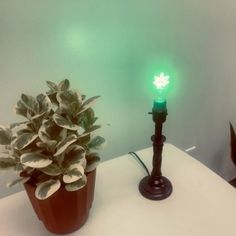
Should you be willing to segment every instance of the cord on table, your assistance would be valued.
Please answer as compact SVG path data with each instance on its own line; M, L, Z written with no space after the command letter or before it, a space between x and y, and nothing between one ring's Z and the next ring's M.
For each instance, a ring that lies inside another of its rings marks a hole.
M132 156L136 158L136 159L141 165L145 170L147 173L149 177L150 175L149 170L148 169L144 163L138 155L134 152L130 152L127 154L130 154Z

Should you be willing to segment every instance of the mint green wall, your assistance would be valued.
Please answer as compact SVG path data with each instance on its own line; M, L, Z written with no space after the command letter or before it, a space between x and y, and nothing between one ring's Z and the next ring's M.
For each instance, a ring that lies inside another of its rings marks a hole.
M217 1L217 0L182 1L156 0L121 0L117 1L107 0L82 0L78 1L46 0L37 1L29 0L0 0L0 123L14 122L17 117L12 113L12 108L22 92L36 94L46 89L45 80L59 81L65 78L70 79L73 87L79 89L88 96L98 95L102 96L96 107L97 114L100 118L99 122L104 126L100 133L107 138L107 148L101 152L105 160L118 156L132 150L137 150L151 145L150 136L154 130L150 115L146 114L151 110L154 95L151 87L150 76L156 67L169 67L174 77L175 88L169 96L168 104L169 114L165 127L165 131L168 141L183 149L196 144L197 148L193 155L212 169L227 178L236 174L236 170L228 160L229 156L228 120L232 120L236 124L235 100L236 40L236 4L234 0ZM5 175L1 175L0 185L0 193L7 194L2 184L5 180Z

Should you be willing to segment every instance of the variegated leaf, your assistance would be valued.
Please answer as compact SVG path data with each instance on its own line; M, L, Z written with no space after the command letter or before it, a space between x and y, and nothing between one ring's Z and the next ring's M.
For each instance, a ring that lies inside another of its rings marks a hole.
M46 125L44 122L39 129L38 134L39 137L42 142L48 142L46 141L50 140L50 138L49 133L48 135L46 129Z
M56 113L53 115L53 119L56 124L61 127L64 128L71 130L78 130L79 128L79 126L75 124L74 125L71 121Z
M89 142L91 138L91 137L90 133L85 133L81 135L79 135L78 139L78 143L81 145L87 145Z
M55 154L53 155L56 156L57 156L64 152L71 144L77 141L77 136L74 134L71 135L67 137L57 145L57 150Z
M47 149L47 144L40 141L36 143L36 146L43 149Z
M78 99L79 104L81 105L83 100L82 95L79 91L76 91L76 92Z
M4 158L0 158L0 170L4 170L13 169L15 168L16 164L15 160L9 157L2 157Z
M76 145L71 145L66 151L66 160L68 160L68 163L66 163L66 166L69 166L75 163L78 163L81 159L85 158L85 150L82 146Z
M11 146L1 145L0 146L0 157L2 158L6 158L12 156L12 150L7 148Z
M46 81L47 84L51 91L49 92L56 92L58 90L57 86L54 82L48 81Z
M26 147L34 141L38 136L37 134L31 133L24 133L18 136L17 137L14 141L13 144L16 149L21 150Z
M14 110L15 110L15 113L22 116L27 117L27 109L21 100L20 99L17 103L17 104Z
M3 126L0 126L0 144L3 145L9 145L11 143L11 139L12 133L10 129Z
M47 96L43 94L39 94L36 98L38 102L39 106L39 113L48 113L51 109L52 108L52 104L48 96Z
M64 79L66 80L62 80L58 85L58 89L61 91L64 91L69 89L70 84L68 79Z
M32 133L32 129L28 126L27 127L27 123L19 123L19 125L15 125L14 127L11 127L12 132L14 136L18 136L24 133Z
M95 149L97 149L101 147L101 145L105 143L105 139L104 138L100 136L97 136L91 140L88 144L88 148Z
M77 168L81 168L79 167L82 166L84 170L86 168L87 162L86 158L85 157L81 159L77 162L73 163L69 166L69 169Z
M32 121L37 119L43 116L45 113L39 113L41 114L37 114L30 117L30 121L31 119Z
M25 153L21 155L20 160L21 158L21 163L26 166L34 168L43 168L48 166L53 162L48 157L42 154L34 152L35 153Z
M28 120L29 118L30 122L32 118L35 114L31 109L30 111L27 107L27 113L26 116Z
M52 176L57 176L61 174L62 172L59 166L55 164L50 164L49 166L42 168L40 168L40 172L41 171L46 174Z
M58 126L54 121L53 119L45 120L47 119L45 119L39 130L39 138L42 131L44 135L43 136L41 140L44 142L45 142L49 139L50 140L56 140L57 142L63 139L67 136L67 130L63 128ZM47 139L45 141L44 137L45 138ZM46 135L48 137L45 137Z
M17 134L14 136L19 136L26 133L32 133L32 130L29 128L27 127L23 128L25 127L21 128L22 129L19 128L15 133Z
M80 179L72 183L68 184L65 185L65 189L68 191L76 191L84 187L87 183L87 179L86 175L82 175L84 176Z
M55 147L57 143L57 141L55 140L50 140L47 134L41 130L40 130L38 134L39 134L40 141L41 140L44 142L38 142L35 144L39 147Z
M50 149L54 149L57 143L65 138L67 134L67 130L57 126L53 120L45 120L41 126L38 132L39 137L41 141L47 145Z
M77 108L79 102L77 93L76 93L72 91L60 91L62 92L58 92L56 96L57 100L59 104L60 109L64 112L66 112L70 110L71 108L70 109L71 104L78 104L77 106L73 105L73 109Z
M7 184L8 189L9 188L14 186L18 184L23 184L27 182L30 178L31 177L20 177L22 178L18 178L8 183Z
M95 170L98 165L100 161L100 158L97 153L92 153L86 156L87 162L86 168L85 170L86 172L90 172L94 170Z
M80 179L84 174L84 169L81 165L77 165L76 168L70 169L68 170L66 174L63 175L63 181L66 183L71 183L76 181Z
M57 93L57 99L60 105L61 104L65 104L67 105L73 102L77 102L79 101L78 98L78 94L75 92L70 90L68 91L61 91Z
M85 130L82 126L79 126L78 130L77 131L77 132L79 136L84 134Z
M26 124L29 122L27 121L22 121L24 122L19 122L10 124L10 129L18 129L18 127L22 127L22 126L26 127Z
M29 95L23 94L21 96L21 100L26 108L27 108L34 113L36 113L37 114L39 110L39 105L35 98Z
M93 106L93 105L100 96L95 96L90 98L84 102L81 109L77 115L81 114L83 112L92 106Z
M35 193L35 195L38 199L43 200L49 197L53 194L60 188L61 184L59 180L56 180L52 179L41 183L37 186Z
M71 102L71 103L66 105L66 108L64 105L63 109L72 116L74 116L79 112L81 104L80 106L80 103L77 101L73 101L75 102Z

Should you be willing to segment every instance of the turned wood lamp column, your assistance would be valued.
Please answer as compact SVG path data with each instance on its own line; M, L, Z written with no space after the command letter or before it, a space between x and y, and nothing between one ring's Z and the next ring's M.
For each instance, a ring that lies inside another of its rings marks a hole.
M167 112L166 103L166 99L158 99L154 101L152 112L151 111L153 121L155 124L155 134L151 138L153 145L153 159L152 164L153 168L150 176L147 176L142 179L139 184L139 190L142 195L146 198L153 200L161 200L169 197L172 192L172 184L167 178L162 175L161 167L162 163L162 152L164 143L166 139L164 135L162 135L162 130L163 124L166 120ZM155 78L161 80L162 84L161 85L165 87L169 82L166 85L163 81L164 78L168 80L169 76L165 76L162 72L161 75ZM161 86L156 82L159 87Z

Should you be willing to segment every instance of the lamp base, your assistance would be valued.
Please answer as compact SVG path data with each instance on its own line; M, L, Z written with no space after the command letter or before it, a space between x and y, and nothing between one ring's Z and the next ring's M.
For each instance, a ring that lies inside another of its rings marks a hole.
M162 200L168 197L169 197L172 192L172 186L171 182L165 177L163 176L157 177L159 178L154 181L151 181L150 178L151 178L150 176L146 176L140 181L139 186L139 190L142 195L146 198L150 199L151 200Z

